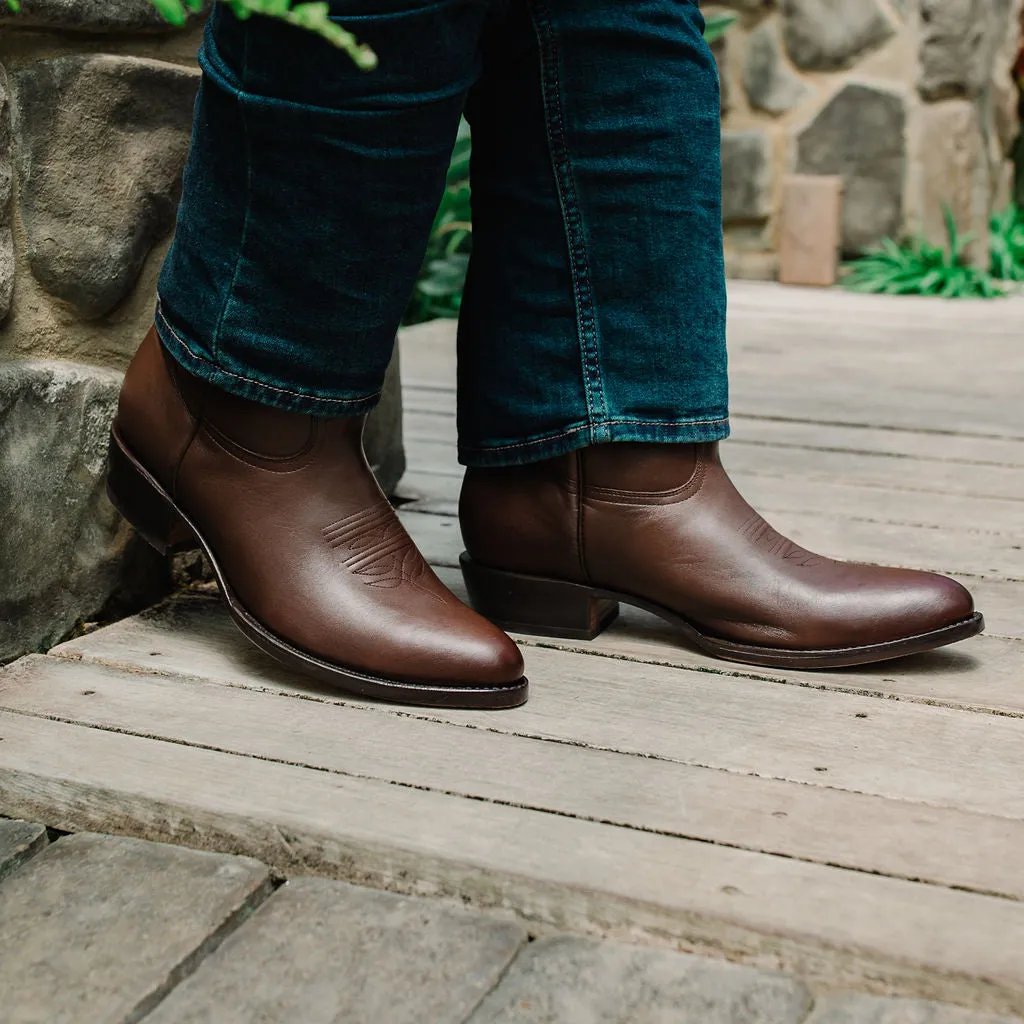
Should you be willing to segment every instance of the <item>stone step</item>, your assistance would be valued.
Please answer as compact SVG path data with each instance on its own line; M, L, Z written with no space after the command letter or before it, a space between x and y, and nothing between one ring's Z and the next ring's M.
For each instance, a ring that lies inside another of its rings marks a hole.
M47 845L48 839L45 827L41 825L19 820L0 820L0 881Z
M436 901L411 898L320 879L298 879L282 887L147 1018L147 1024L247 1024L254 1021L369 1024L461 1024L498 981L528 936L522 926Z
M0 886L0 978L5 1024L61 1024L65 1021L162 1024L335 1024L701 1024L1023 1024L1018 1020L934 1002L875 996L853 991L815 991L800 977L681 952L554 933L535 938L509 915L471 910L447 900L404 896L325 879L297 878L271 894L267 868L250 858L205 853L154 842L84 833L58 840ZM0 851L45 842L46 829L27 822L0 821Z
M0 986L5 1024L125 1024L139 1020L271 891L268 868L249 858L201 852L152 842L85 833L63 838L52 844L0 884Z

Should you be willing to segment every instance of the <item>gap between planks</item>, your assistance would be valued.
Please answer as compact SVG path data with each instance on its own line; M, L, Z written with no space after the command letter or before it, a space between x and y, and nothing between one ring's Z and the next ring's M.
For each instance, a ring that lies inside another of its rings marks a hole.
M801 671L776 669L722 662L682 645L672 627L644 611L624 606L618 620L591 642L512 634L521 647L560 650L634 664L686 669L722 679L723 684L734 679L833 691L886 700L900 700L985 714L1024 718L1024 688L1020 684L1024 653L1021 642L983 635L962 645L896 661L846 670ZM225 678L250 670L257 677L274 666L241 643L224 608L215 598L185 596L53 648L53 656L93 659L143 670L196 673ZM442 581L464 602L467 596L459 570L435 566Z
M991 435L897 427L878 427L868 424L772 415L750 415L734 412L731 416L730 446L738 444L817 450L843 454L857 454L920 460L927 462L952 462L967 465L987 465L1021 468L1024 464L1024 440L1009 440ZM418 386L407 383L403 387L403 404L406 411L406 421L415 424L417 436L455 442L455 391L447 387Z
M45 814L59 828L122 832L256 856L287 874L320 873L383 889L457 898L478 906L512 909L528 920L569 931L659 941L797 972L832 985L858 985L1008 1012L1024 1010L1024 965L1017 954L1024 941L1023 903L499 805L300 768L0 711L0 786L4 809L29 818Z
M1024 796L1018 782L1024 771L1024 722L1020 718L969 714L956 709L767 682L650 664L640 665L553 648L533 648L527 652L527 668L534 686L531 700L525 707L501 713L409 708L391 713L477 729L751 775L1014 819L1024 817ZM104 641L89 644L89 636L64 646L64 655L105 662L138 672L153 670L334 701L338 693L282 670L243 639L216 605L209 601L167 606L158 614L134 620Z
M564 744L513 733L454 729L453 724L407 715L366 715L376 709L343 699L329 700L330 714L297 692L235 686L189 677L131 673L105 666L32 657L8 674L0 692L0 708L20 714L358 778L375 778L404 786L708 843L1014 899L1024 899L1019 850L1024 846L1024 821L916 804L798 783ZM395 758L395 750L416 752L408 758Z
M372 778L404 786L660 834L1015 899L1024 898L1018 851L1024 846L1024 822L917 804L871 796L582 747L574 747L516 734L466 730L454 733L451 723L387 713L366 717L370 707L341 700L331 701L329 716L313 701L287 699L298 693L232 686L181 676L128 673L106 666L32 657L8 674L0 692L0 707L15 713L358 778ZM414 757L395 758L395 750L415 751Z

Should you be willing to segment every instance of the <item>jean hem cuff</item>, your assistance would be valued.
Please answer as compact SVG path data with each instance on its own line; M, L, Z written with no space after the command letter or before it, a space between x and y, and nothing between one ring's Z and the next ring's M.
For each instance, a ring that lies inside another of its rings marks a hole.
M156 330L161 342L170 354L186 371L220 389L241 398L293 412L328 418L352 417L366 414L374 408L380 399L380 392L342 397L312 395L261 381L227 370L194 351L192 345L168 322L158 304L155 322Z
M557 434L510 444L471 447L460 444L458 451L459 462L463 465L478 468L522 465L562 455L598 443L632 442L649 443L705 443L723 440L729 436L729 421L727 415L720 418L662 421L636 419L603 421L573 426Z

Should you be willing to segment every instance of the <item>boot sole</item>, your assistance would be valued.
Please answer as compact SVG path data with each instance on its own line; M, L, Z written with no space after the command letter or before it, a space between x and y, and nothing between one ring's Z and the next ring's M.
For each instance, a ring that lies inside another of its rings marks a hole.
M803 669L838 668L868 664L925 652L975 636L985 628L981 613L929 632L877 644L831 649L780 649L725 640L703 633L692 622L664 607L626 593L570 582L493 569L477 564L464 552L459 561L473 608L507 632L589 640L601 633L618 615L620 602L644 609L675 626L697 649L721 659L766 667Z
M357 696L390 702L424 706L469 709L504 709L519 706L528 700L528 682L525 677L510 685L501 687L413 682L373 675L323 660L292 645L261 624L241 603L234 594L212 550L194 524L138 460L113 429L110 438L107 492L113 505L150 545L163 554L201 548L212 566L231 616L243 635L257 647L289 668Z

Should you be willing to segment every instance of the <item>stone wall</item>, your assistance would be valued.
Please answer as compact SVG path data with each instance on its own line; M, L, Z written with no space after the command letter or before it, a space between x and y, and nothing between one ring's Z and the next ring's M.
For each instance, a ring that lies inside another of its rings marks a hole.
M776 276L781 182L787 172L840 175L844 178L843 251L854 256L884 238L920 232L935 241L944 241L942 205L948 203L962 230L976 233L972 257L983 260L990 210L1010 201L1014 171L1007 158L1018 131L1018 94L1009 71L1019 49L1020 0L729 0L705 6L707 12L729 9L741 17L715 47L722 81L724 201L728 268L733 276L770 278Z
M199 73L194 62L203 20L194 16L182 30L166 26L147 0L24 0L21 14L0 13L0 662L56 642L83 620L128 610L160 596L170 584L167 564L132 536L106 500L104 485L106 443L123 369L151 323L157 274L172 232ZM400 393L394 368L377 421L368 429L367 446L385 484L393 486L402 472Z

